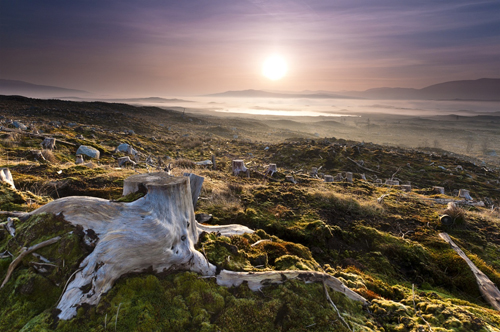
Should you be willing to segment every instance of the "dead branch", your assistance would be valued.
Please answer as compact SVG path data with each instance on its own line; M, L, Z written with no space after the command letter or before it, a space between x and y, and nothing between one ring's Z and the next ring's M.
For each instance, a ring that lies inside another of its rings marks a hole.
M459 247L451 240L450 236L446 233L440 233L439 236L448 243L449 243L451 247L461 258L465 260L475 277L479 287L481 293L485 299L492 307L498 311L500 311L500 291L496 286L483 272L478 269L475 265Z
M381 172L373 170L369 168L363 166L358 163L349 157L346 157L347 159L355 164L362 169L367 171L376 173L380 174Z
M3 282L0 287L0 289L3 288L10 278L11 275L17 266L21 262L24 257L33 252L39 249L44 247L55 243L60 240L61 236L58 236L40 243L28 248L24 247L22 249L18 257L17 257L13 260L9 266L7 273Z

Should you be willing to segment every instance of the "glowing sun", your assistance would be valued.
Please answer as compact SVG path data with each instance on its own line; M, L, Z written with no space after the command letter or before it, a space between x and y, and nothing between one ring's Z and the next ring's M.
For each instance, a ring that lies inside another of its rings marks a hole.
M262 70L263 75L271 80L278 80L284 77L287 72L287 64L285 60L281 57L276 55L273 55L266 59L263 65Z

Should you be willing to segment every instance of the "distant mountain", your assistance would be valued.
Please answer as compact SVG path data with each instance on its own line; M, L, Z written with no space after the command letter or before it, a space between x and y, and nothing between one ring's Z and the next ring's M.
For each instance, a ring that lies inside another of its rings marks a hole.
M500 101L500 79L482 78L483 79L472 80L450 81L429 86L421 89L401 88L377 88L364 91L353 91L341 92L346 95L360 98L373 99L410 99L433 100L479 100L484 101L489 100L494 101Z
M249 98L298 98L321 99L357 99L357 97L339 95L335 94L317 93L282 93L270 92L259 90L243 90L241 91L225 91L227 92L206 95L212 97L226 97Z
M171 102L180 103L188 103L193 101L174 98L172 99L167 99L159 97L148 97L146 98L137 98L115 99L105 99L104 101L116 102L125 103L135 102L140 103L173 103Z
M33 84L21 81L13 80L0 79L0 94L5 95L14 95L33 96L37 96L52 97L63 94L75 94L79 95L84 94L88 94L88 92L86 91L71 89L64 88L52 86L40 85Z

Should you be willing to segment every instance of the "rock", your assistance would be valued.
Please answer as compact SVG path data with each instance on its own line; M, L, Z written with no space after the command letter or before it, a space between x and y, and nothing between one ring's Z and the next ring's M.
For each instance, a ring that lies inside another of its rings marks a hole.
M76 153L76 155L85 155L91 158L99 159L100 155L100 154L99 150L95 149L95 148L83 145L81 145L78 149Z
M135 157L138 153L132 146L126 143L122 143L116 148L115 152L121 152L126 153Z
M13 123L11 124L13 124L15 128L22 130L27 130L27 126L26 126L22 123L18 121L13 121Z

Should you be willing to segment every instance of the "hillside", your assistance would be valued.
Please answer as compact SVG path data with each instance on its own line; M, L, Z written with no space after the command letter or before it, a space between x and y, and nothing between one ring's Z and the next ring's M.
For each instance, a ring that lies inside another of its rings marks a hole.
M227 91L225 92L207 95L211 97L224 97L247 98L292 98L297 99L301 98L318 99L351 99L356 98L330 93L286 93L270 92L258 90L243 90L241 91Z
M473 274L465 262L438 235L444 231L496 285L500 285L500 194L498 169L438 148L423 150L398 148L331 137L311 137L292 130L269 133L271 128L257 120L205 117L154 107L138 107L117 103L43 100L20 97L0 97L0 168L9 168L17 190L0 181L0 211L31 211L63 196L94 196L116 201L134 201L144 194L121 197L124 179L134 174L165 170L171 163L175 177L187 172L203 176L204 182L196 210L199 219L212 225L243 224L256 232L228 237L215 233L203 233L196 247L211 263L222 269L253 272L293 270L324 271L371 302L366 307L336 292L328 292L339 313L332 307L321 284L287 281L280 285L270 285L257 292L251 291L246 283L229 288L218 285L213 278L200 278L196 273L167 271L157 274L147 271L123 275L95 306L80 306L74 319L57 321L56 306L62 293L85 257L93 251L92 234L67 222L64 213L35 215L26 220L15 219L15 236L0 227L0 278L4 278L11 262L26 248L56 236L61 240L25 257L0 292L0 331L416 331L486 331L500 331L500 315L482 297ZM137 166L118 167L118 158L128 155L114 150L124 142L138 151ZM86 157L83 164L75 165L75 153L81 144L100 151L99 160ZM463 205L447 210L447 202L463 203L456 193L461 189L469 190L474 203L482 201L484 205ZM230 161L244 158L250 176L233 176ZM40 150L43 137L56 137L56 149ZM214 155L218 169L194 163L210 159ZM278 171L270 177L264 175L269 163L277 163ZM339 175L337 182L324 182L325 175ZM434 186L444 187L444 195L435 191ZM353 172L353 182L347 181L347 172ZM24 130L16 129L20 122L28 127ZM0 214L0 223L5 222L8 215ZM439 219L442 214L449 214L452 219ZM328 126L339 126L339 122L331 121ZM293 176L294 182L287 181L286 176Z
M403 88L390 88L386 87L370 89L365 91L353 91L341 92L346 95L369 99L397 99L410 100L414 99L433 100L471 100L500 101L500 79L486 78L481 79L473 80L452 81L436 84L421 89Z
M52 86L40 85L30 83L16 80L12 80L0 79L0 94L5 95L17 95L40 96L51 97L72 95L76 95L81 96L89 93L86 91L78 90Z

